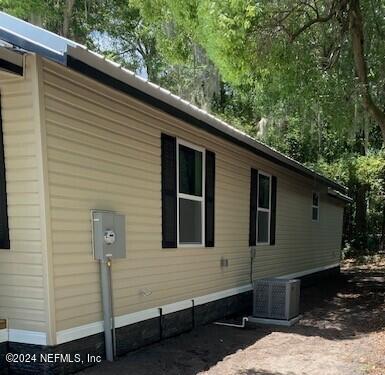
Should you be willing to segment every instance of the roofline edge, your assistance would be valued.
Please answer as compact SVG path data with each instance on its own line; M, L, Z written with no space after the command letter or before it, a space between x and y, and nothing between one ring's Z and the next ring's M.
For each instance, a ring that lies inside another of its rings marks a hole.
M88 77L135 98L147 104L151 105L164 112L212 134L222 138L246 149L257 155L306 177L313 178L340 191L346 192L346 188L342 185L321 175L294 161L298 165L293 165L281 160L277 157L281 154L271 148L272 153L277 153L278 155L274 156L263 151L245 141L240 139L217 128L210 124L191 115L176 107L126 83L68 54L66 54L67 62L66 66ZM269 147L262 144L261 145L267 148Z

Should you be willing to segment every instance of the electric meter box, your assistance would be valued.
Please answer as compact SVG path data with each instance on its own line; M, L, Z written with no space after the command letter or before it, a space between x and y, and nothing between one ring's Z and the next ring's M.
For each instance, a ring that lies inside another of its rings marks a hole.
M126 258L125 218L125 216L116 212L96 210L91 210L92 230L92 238L94 259L103 260L107 258Z

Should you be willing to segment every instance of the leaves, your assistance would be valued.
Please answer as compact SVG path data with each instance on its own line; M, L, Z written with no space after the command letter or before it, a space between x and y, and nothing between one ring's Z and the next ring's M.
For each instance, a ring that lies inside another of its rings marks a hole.
M76 0L70 14L66 13L67 0L0 0L0 9L30 21L62 35L68 27L69 37L87 45L141 75L205 109L213 111L221 118L301 162L347 185L354 196L366 189L362 196L370 202L368 213L371 233L380 233L382 207L384 199L384 154L381 150L383 143L380 132L361 105L363 90L355 76L355 67L348 23L348 0L275 0L271 1L237 0ZM381 108L385 108L385 42L385 2L381 0L359 0L364 23L365 51L368 64L368 87L374 102Z

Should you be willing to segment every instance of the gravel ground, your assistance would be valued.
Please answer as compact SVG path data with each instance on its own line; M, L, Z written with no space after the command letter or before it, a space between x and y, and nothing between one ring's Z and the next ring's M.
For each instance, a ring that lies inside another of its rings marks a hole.
M385 260L381 257L362 265L352 262L345 262L340 280L330 280L321 287L306 288L302 296L302 310L305 316L295 327L281 328L266 326L250 327L241 329L219 326L213 324L198 328L191 332L158 343L129 354L112 363L104 363L83 372L85 374L156 375L193 375L197 374L218 375L347 375L385 375Z

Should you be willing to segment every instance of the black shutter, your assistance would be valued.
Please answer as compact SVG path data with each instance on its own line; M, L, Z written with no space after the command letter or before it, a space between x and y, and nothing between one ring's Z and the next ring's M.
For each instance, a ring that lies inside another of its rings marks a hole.
M176 169L177 154L176 139L163 133L161 139L161 152L162 188L162 248L177 248L177 192Z
M277 186L277 180L276 176L272 176L272 180L271 193L272 194L271 199L271 207L270 228L270 245L275 245L276 225L276 206Z
M4 148L2 127L1 106L0 107L0 249L10 249L9 231L8 224L7 201L5 171ZM0 102L1 104L1 97Z
M214 247L214 232L215 200L215 153L210 151L206 151L206 165L205 188L205 247Z
M251 168L251 173L250 196L250 210L249 233L249 246L255 246L256 244L256 223L257 205L258 183L258 170L252 169Z

